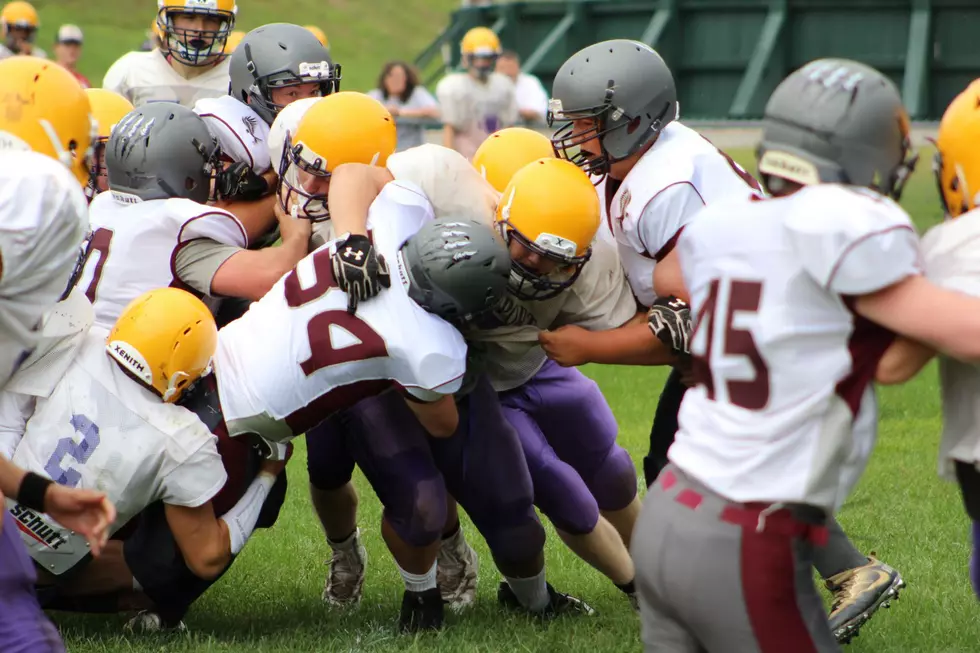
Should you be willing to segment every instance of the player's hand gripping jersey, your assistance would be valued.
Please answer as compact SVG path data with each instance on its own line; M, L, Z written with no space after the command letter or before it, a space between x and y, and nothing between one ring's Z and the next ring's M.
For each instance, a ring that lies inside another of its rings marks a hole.
M88 256L76 287L86 294L95 307L95 324L110 329L122 311L132 300L147 291L180 284L181 270L176 267L176 253L182 246L195 239L206 238L222 244L244 248L248 244L245 229L233 214L186 199L139 201L138 198L107 192L96 197L89 209L91 236Z
M199 101L192 108L207 124L209 129L218 141L223 158L228 162L245 162L256 174L266 173L271 168L268 140L270 127L256 112L247 105L229 95L224 95L216 98L206 98Z
M678 122L672 122L665 127L654 145L635 165L617 189L608 177L599 187L600 194L615 193L602 207L607 213L605 221L617 243L623 266L634 294L643 305L649 307L656 298L653 288L653 271L656 263L670 253L681 231L703 206L722 200L747 198L763 192L757 181L697 132Z
M939 368L943 399L943 434L940 448L939 474L949 480L956 480L955 461L975 464L980 461L980 368L976 365L941 356ZM940 286L974 296L980 297L980 211L975 210L938 225L924 235L921 248L927 277Z
M388 183L371 207L368 224L378 252L386 258L392 271L392 287L359 307L355 317L347 313L347 295L337 288L332 276L329 243L306 257L243 316L220 331L215 364L221 408L231 434L255 433L272 442L283 442L310 429L335 412L397 384L417 399L429 402L459 389L465 369L466 345L456 328L422 309L407 294L407 278L399 251L402 244L433 217L432 208L419 189L402 182ZM274 339L279 343L276 347L258 346Z
M165 402L129 377L106 353L106 331L95 327L72 346L60 348L25 365L0 395L0 431L23 434L12 458L16 465L65 485L103 491L116 508L118 516L109 533L115 532L154 501L195 508L210 500L223 486L227 475L217 451L215 438L193 412ZM7 499L7 506L17 521L24 543L37 563L55 575L68 571L89 553L85 540L45 516Z
M221 59L205 72L190 79L184 78L176 72L167 60L167 56L158 49L148 52L131 52L123 56L112 65L104 77L102 87L116 92L129 100L136 108L151 102L175 102L191 109L201 98L217 98L228 94L229 76L229 58Z
M918 272L918 238L907 216L894 202L867 191L820 185L807 188L783 199L711 204L690 223L678 241L678 253L697 322L691 348L699 383L684 397L679 416L680 429L668 455L672 462L724 497L737 502L801 503L821 507L831 513L841 505L865 466L875 440L877 420L872 382L877 364L894 335L851 312L848 297L875 292Z

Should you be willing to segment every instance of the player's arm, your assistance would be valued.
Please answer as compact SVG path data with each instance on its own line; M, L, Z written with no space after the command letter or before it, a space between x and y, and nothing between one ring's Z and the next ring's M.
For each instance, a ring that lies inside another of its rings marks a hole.
M654 336L648 325L647 310L637 312L626 324L615 329L600 331L590 331L574 326L562 327L553 331L542 331L539 336L539 342L548 356L563 366L569 367L589 363L625 365L668 365L676 362L676 357L663 343Z
M450 394L442 394L432 391L419 388L402 388L401 393L407 405L431 436L437 438L444 438L452 436L457 430L459 418L454 396Z
M0 455L11 459L17 447L23 438L28 420L34 411L35 403L35 398L31 396L4 390L0 395Z
M935 350L928 346L904 337L898 337L881 358L876 369L876 382L883 385L902 384L915 377L936 354Z
M328 194L328 206L335 233L338 236L347 233L366 236L369 209L386 184L394 180L392 173L386 168L357 163L346 163L338 166L332 174Z
M249 250L221 244L209 239L202 238L183 244L175 256L174 266L177 277L184 283L201 293L216 297L235 297L256 300L264 296L281 277L292 269L308 252L312 226L309 220L285 215L276 201L274 210L279 220L282 241L279 245L258 250Z
M227 479L216 451L202 451L198 460L179 466L180 476L171 473L165 483L164 510L169 527L189 569L200 578L210 580L218 576L242 549L255 528L262 506L278 475L285 466L285 461L263 461L259 472L239 501L220 518L215 516L211 500ZM193 493L192 486L200 487L202 477L212 479L217 477L220 482L207 489L203 494L207 499L201 502L199 498L186 498ZM206 474L201 471L206 468L216 470Z
M276 217L275 208L278 204L275 193L259 199L248 201L237 199L224 199L216 200L212 205L234 214L245 229L249 242L257 240L268 233L271 228L276 224ZM273 175L272 184L276 184Z

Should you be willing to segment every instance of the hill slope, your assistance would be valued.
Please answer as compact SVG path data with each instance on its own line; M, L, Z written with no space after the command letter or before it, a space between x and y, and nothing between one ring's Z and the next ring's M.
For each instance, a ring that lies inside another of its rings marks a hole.
M352 0L291 0L284 2L269 0L240 0L237 29L248 30L268 22L293 22L301 24L317 24L328 34L334 59L343 65L343 89L363 91L373 87L383 63L390 59L411 59L448 24L449 12L460 5L458 0L374 0L367 2ZM156 3L152 0L32 0L41 17L41 30L36 44L49 53L57 28L64 23L77 23L85 33L86 43L80 68L96 85L100 85L103 74L120 55L139 47L155 17Z

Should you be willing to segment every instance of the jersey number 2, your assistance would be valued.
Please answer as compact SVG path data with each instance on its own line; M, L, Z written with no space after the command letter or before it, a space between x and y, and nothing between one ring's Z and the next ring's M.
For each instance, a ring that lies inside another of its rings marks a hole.
M721 280L715 279L710 283L708 295L697 317L692 349L694 374L698 384L705 386L708 398L714 401L717 378L711 367L713 346L716 336L720 337L724 356L741 356L747 359L754 371L754 378L748 380L724 379L729 403L747 410L760 410L768 404L770 396L770 384L769 371L758 349L750 331L733 327L735 313L756 314L759 308L763 287L761 283L753 281L730 280L723 289ZM726 309L723 322L716 319L719 300L722 293L727 294Z
M384 340L368 324L343 310L328 310L319 313L310 319L307 328L311 357L299 364L307 377L328 366L388 355ZM295 269L289 273L284 282L285 298L288 306L295 308L320 298L330 290L338 287L333 276L329 250L325 249L314 254L312 259L316 278L315 282L310 288L302 289ZM331 340L331 327L337 327L346 331L358 340L358 344L336 349Z
M72 414L71 423L77 434L81 435L81 440L76 442L75 437L67 437L59 440L54 451L44 467L45 471L51 479L60 484L75 488L81 481L81 474L75 469L64 464L64 459L69 456L79 463L83 464L88 461L100 442L99 427L88 418L83 415Z

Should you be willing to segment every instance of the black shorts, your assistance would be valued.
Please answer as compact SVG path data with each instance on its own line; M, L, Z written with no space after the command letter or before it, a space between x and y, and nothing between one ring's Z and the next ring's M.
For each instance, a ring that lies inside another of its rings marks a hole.
M975 522L980 522L980 472L973 464L956 461L955 466L956 475L960 488L966 511L971 520Z
M198 598L226 572L234 558L216 579L208 580L200 579L188 568L167 523L163 503L153 503L137 517L137 524L133 533L124 543L124 558L133 576L142 587L143 591L156 605L157 611L165 622L174 623L182 619L192 603ZM269 528L275 523L285 498L287 486L286 474L284 470L277 479L263 505L256 528Z

